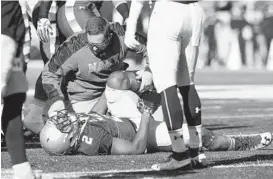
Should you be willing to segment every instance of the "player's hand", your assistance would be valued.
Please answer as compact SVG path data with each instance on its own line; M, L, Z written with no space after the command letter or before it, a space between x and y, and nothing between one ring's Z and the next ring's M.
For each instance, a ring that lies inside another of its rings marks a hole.
M47 101L47 102L44 110L46 114L47 114L49 118L58 114L58 112L65 110L65 104L63 100L61 99L54 99Z
M41 41L45 43L48 43L50 38L50 34L52 35L53 33L53 29L50 23L49 19L45 18L41 18L38 22L37 27L37 34L40 40Z
M124 36L125 34L125 28L121 25L119 24L121 23L115 22L110 22L110 26L111 30L112 30L118 33L119 35Z
M144 100L140 98L139 99L137 105L138 110L143 114L152 114L154 111L154 104L152 102Z
M75 144L78 140L80 136L80 134L79 121L77 116L76 113L72 112L70 112L67 114L72 124L71 128L72 126L72 128L70 132L69 133L68 137L70 140L70 138L72 139L70 145L70 146L74 146Z
M136 74L136 78L137 80L141 80L141 84L139 90L140 94L141 93L145 91L151 90L153 87L153 83L152 76L151 72L150 72L146 70L139 70L141 71L137 71Z
M137 48L141 45L135 38L135 33L132 33L127 30L126 30L124 42L127 47L131 49L139 49Z

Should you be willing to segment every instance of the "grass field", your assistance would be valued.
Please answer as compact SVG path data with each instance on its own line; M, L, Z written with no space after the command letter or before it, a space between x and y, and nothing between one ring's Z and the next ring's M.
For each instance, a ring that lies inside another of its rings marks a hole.
M28 158L32 164L35 171L42 174L43 178L129 178L196 178L213 179L217 178L222 179L238 179L242 178L247 179L251 178L268 179L273 177L273 143L266 148L258 151L232 152L206 152L208 160L211 162L209 168L200 170L169 172L154 172L149 169L151 165L158 162L162 162L167 159L169 153L159 153L131 156L94 156L90 157L84 156L50 156L44 152L41 148L31 148L27 149ZM243 70L239 72L235 72L226 70L217 70L205 69L199 71L196 76L196 84L202 100L203 109L203 125L212 130L218 133L227 134L250 134L268 131L273 133L273 72L258 71L250 70ZM11 178L12 174L10 159L6 151L1 151L1 178ZM32 100L33 86L38 74L40 70L37 64L30 65L28 74L30 85L28 103Z

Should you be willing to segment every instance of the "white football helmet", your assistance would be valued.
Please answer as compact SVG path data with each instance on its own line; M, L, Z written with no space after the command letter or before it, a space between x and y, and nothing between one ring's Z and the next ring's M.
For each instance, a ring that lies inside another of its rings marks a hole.
M70 118L66 111L61 111L55 115L49 118L40 133L40 142L43 149L48 153L52 155L62 155L70 153L73 150L75 142L73 141L72 143L72 140L77 140L77 138L76 134L72 133L73 129L79 126L75 126L75 122L71 122Z
M69 152L71 147L70 146L70 140L68 137L69 134L65 133L63 133L59 130L58 130L56 126L52 121L48 120L44 127L43 128L40 133L40 142L43 149L48 153L52 155L63 155Z

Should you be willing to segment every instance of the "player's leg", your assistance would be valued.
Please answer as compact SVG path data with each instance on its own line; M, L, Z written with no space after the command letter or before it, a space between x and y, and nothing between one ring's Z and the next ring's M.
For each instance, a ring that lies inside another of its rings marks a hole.
M202 134L203 134L202 138L203 146L204 147L210 151L243 151L256 150L261 149L269 145L272 141L272 135L270 132L266 132L258 134L235 135L231 136L218 134L203 127L202 130Z
M189 149L191 158L193 163L195 168L204 167L207 165L206 157L202 151L202 132L201 109L201 102L195 87L194 82L195 67L196 67L198 56L200 39L202 32L203 15L203 11L197 2L189 6L191 15L192 24L189 24L191 28L191 34L183 33L182 36L182 51L180 56L179 74L178 82L179 90L183 100L184 112L186 120L187 120L189 136ZM186 56L186 50L190 50L191 54Z
M219 134L212 131L202 126L202 145L206 150L211 151L243 151L256 150L264 148L271 144L272 140L272 135L270 132L266 132L258 134L234 135L232 136ZM168 131L165 122L162 122L162 119L156 118L161 116L156 112L153 116L155 120L150 121L150 124L148 138L148 143L147 147L149 152L160 152L164 151L169 152L171 151L171 142L170 137L167 135ZM189 146L189 132L187 124L183 124L183 135L186 146Z
M6 53L1 53L1 62L2 66L8 74L1 74L1 80L4 85L1 96L3 99L4 104L1 118L2 122L3 131L5 135L6 142L11 159L14 171L14 177L34 179L31 167L27 159L24 145L24 141L22 129L22 122L21 118L22 110L22 106L26 96L25 92L26 92L28 87L26 79L23 68L23 63L21 58L19 58L22 53L22 49L24 41L25 33L25 27L20 6L17 1L2 1L1 4L1 35L2 39L1 46L1 50Z
M187 5L173 2L158 2L155 6L150 22L148 34L148 38L147 51L148 49L150 67L152 71L154 84L157 90L161 95L161 101L164 117L171 140L173 153L170 158L170 161L152 166L156 170L174 170L188 165L190 161L183 138L183 131L182 127L183 121L183 111L178 97L177 88L177 79L178 65L182 44L181 45L180 33L181 29L187 31L187 25L190 21L188 14L188 9Z
M27 159L25 151L25 147L23 134L22 129L22 121L21 116L22 106L25 100L26 94L24 93L17 93L19 94L14 94L4 98L4 105L2 115L2 125L3 129L9 154L10 154L15 176L18 176L26 178L32 178L33 173L32 175L31 167Z

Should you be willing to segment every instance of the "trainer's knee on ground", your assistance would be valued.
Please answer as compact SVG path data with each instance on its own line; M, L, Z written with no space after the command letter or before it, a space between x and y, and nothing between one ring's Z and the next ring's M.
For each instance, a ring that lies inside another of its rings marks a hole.
M112 73L111 73L109 77L108 78L107 82L107 86L114 89L122 90L126 90L130 88L130 83L129 79L127 75L124 71L116 71Z

